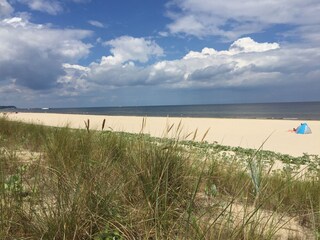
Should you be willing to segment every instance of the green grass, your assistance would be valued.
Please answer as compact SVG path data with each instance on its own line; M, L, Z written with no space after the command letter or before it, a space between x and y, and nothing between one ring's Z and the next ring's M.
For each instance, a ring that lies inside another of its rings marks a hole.
M316 239L320 237L320 183L319 158L315 156L304 156L297 158L268 151L256 151L252 149L233 148L204 142L183 141L155 138L142 134L132 134L107 131L75 130L68 128L55 128L9 121L1 117L0 127L0 239L170 239L276 239L285 219L296 217L300 225L306 227L308 233ZM276 173L269 173L265 168L275 160L280 160L289 164L309 164L310 177L302 180L295 177L295 172L289 169ZM243 206L244 212L237 216L235 208ZM223 151L233 151L234 155L219 154ZM22 153L26 151L33 154L26 157ZM293 231L291 239L299 239Z

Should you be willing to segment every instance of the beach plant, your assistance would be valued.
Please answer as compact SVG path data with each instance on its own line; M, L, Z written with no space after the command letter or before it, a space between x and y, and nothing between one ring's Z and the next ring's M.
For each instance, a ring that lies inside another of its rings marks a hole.
M8 176L4 183L4 190L9 192L11 194L17 196L21 196L23 193L23 184L22 182L23 176L26 171L26 166L21 166L17 168L17 173Z
M108 228L107 228L102 232L98 234L98 235L94 237L94 240L122 240L123 238L119 232L117 231L113 231Z
M260 190L261 186L263 166L262 165L261 160L257 160L257 159L254 155L254 157L248 160L248 166L250 174L251 179L254 186L254 193L256 198L258 197Z

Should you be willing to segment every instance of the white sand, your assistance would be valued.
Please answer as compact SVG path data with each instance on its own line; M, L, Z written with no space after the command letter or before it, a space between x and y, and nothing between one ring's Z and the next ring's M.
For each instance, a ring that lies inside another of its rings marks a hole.
M197 130L197 135L196 140L201 140L206 131L211 128L204 139L210 143L215 141L223 145L234 146L238 146L246 148L259 148L264 141L269 137L262 149L289 154L295 156L300 156L304 153L320 155L320 121L286 120L239 119L192 118L147 117L143 133L148 133L153 136L161 137L170 136L168 137L177 136L177 126L181 120L182 131L179 137L182 139L191 134L187 139L191 140L195 131ZM106 125L105 129L135 133L139 133L142 127L143 117L121 116L82 115L64 114L36 113L11 113L8 117L13 120L18 120L42 124L52 126L64 126L68 125L73 128L85 128L84 120L90 119L90 129L101 129L103 119L106 119ZM300 125L301 122L307 122L312 131L312 134L302 135L287 131ZM169 134L166 134L166 129L173 124L175 124Z

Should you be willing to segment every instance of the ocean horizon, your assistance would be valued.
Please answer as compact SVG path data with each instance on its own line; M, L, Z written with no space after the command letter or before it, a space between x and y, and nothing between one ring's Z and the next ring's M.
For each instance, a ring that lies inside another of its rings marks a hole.
M123 116L143 116L150 117L155 116L160 117L190 117L213 118L235 118L258 119L293 119L316 120L320 120L320 102L282 102L278 103L256 103L234 104L213 104L191 105L170 105L148 106L99 107L87 107L65 108L19 108L15 111L26 112L62 113L67 114L81 114L100 115Z

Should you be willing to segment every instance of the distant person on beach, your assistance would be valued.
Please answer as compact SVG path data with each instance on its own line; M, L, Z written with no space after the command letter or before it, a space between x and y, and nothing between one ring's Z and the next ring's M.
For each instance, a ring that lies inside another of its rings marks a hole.
M298 130L295 128L291 129L289 129L288 132L290 132L294 133Z
M289 129L288 132L295 133L296 132L296 128L292 128L294 129Z

